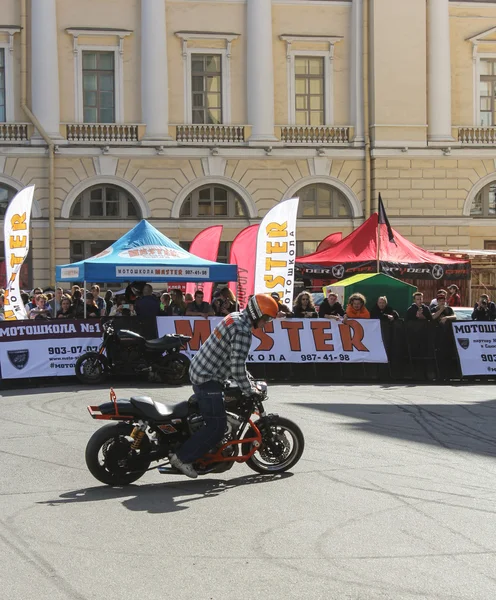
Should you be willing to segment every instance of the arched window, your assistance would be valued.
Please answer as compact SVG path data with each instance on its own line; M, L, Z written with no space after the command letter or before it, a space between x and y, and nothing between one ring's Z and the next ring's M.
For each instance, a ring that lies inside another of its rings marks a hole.
M78 219L106 218L137 219L141 218L140 210L136 202L128 192L116 186L110 185L98 185L87 189L81 193L74 203L71 210L71 218Z
M295 195L300 197L298 216L300 218L325 218L329 219L342 218L347 218L351 216L351 208L345 196L337 189L329 185L319 183L309 185L299 190Z
M476 217L496 217L496 182L493 182L484 187L476 196L473 201L470 212L470 215Z
M185 199L181 207L180 214L180 218L243 218L249 216L243 201L235 192L227 188L217 185L208 185L196 189Z
M0 217L3 217L5 215L8 205L11 200L18 192L13 188L4 184L0 184Z

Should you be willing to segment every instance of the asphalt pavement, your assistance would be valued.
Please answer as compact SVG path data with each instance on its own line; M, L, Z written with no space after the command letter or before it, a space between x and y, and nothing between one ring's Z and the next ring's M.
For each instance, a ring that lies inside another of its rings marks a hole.
M0 598L15 600L121 600L125 598L170 598L176 600L226 600L233 597L325 600L494 600L496 594L496 395L494 386L272 385L267 408L299 423L306 437L305 453L291 474L261 477L242 464L227 473L193 480L150 472L132 486L116 489L103 486L90 475L83 460L86 442L99 423L90 419L85 406L108 400L108 388L63 387L4 391L0 396L2 431L0 438ZM145 392L164 402L188 398L190 389L136 388L116 386L119 397Z

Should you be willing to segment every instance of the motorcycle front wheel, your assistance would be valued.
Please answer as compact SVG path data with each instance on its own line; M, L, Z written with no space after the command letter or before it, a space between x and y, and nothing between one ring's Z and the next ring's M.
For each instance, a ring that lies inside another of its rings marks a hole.
M146 458L147 451L149 453L150 443L149 438L145 435L141 442L140 450L134 450L130 447L134 440L130 436L134 426L127 423L113 423L104 426L96 431L88 442L85 453L86 465L91 473L98 481L111 486L123 486L131 484L140 478L148 469L151 461Z
M86 353L79 357L75 366L75 373L79 381L85 384L98 384L103 382L107 376L107 371L105 359L99 354L95 352L89 352L91 353Z
M171 385L180 385L188 381L190 360L187 356L178 352L174 352L165 356L162 361L159 367L159 374L164 383Z
M293 422L282 417L276 417L262 424L263 418L256 424L262 434L262 445L245 464L253 470L262 474L271 474L284 472L292 468L300 459L304 449L304 437L300 428ZM247 454L251 448L251 444L246 443L242 445L243 454ZM251 427L245 434L244 439L255 436Z

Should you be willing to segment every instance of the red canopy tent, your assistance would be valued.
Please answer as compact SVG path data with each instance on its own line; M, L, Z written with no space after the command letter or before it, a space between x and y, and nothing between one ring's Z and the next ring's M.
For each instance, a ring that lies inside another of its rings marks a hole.
M470 278L470 261L462 261L443 257L427 251L410 242L393 230L395 243L390 242L386 224L378 225L378 214L374 213L367 221L340 242L327 249L297 258L296 263L308 279L321 279L325 278L340 279L359 273L377 273L378 226L380 236L379 271L401 279L457 280Z

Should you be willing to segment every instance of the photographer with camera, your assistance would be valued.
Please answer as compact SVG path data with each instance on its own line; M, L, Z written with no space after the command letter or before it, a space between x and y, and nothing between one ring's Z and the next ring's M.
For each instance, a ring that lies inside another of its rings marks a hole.
M496 306L494 302L492 302L487 294L481 294L479 301L475 304L473 313L472 314L472 319L479 321L496 321Z

